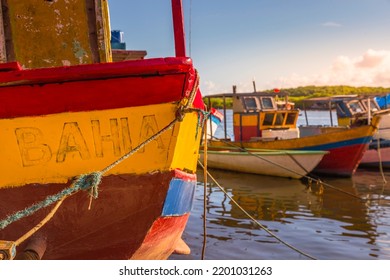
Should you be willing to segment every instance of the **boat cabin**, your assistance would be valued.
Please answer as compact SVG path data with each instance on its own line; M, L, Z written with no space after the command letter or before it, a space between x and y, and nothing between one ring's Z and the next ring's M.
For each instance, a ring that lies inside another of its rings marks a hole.
M265 140L286 139L299 137L299 132L296 127L299 113L299 110L295 109L293 103L289 102L286 97L283 101L277 100L281 94L276 95L268 93L255 92L253 93L230 93L205 96L207 101L211 105L210 98L224 98L224 112L226 117L226 105L225 98L231 98L233 110L233 128L235 141L250 141L262 139Z
M338 126L350 126L366 124L368 123L368 121L375 112L379 112L381 109L374 97L363 97L355 95L344 95L342 96L337 96L316 98L312 98L305 101L305 107L313 108L313 106L322 108L330 111L331 120L331 124L333 127L333 123L331 111L336 109L337 117L337 122ZM306 118L306 123L308 126L308 121Z
M378 104L381 109L389 109L390 107L390 93L385 94L379 95L375 97L375 100Z
M371 114L377 112L381 110L378 104L374 98L355 98L357 99L345 100L336 100L336 108L338 120L339 125L348 126L356 124L363 122L363 123L367 123L367 120L371 118Z

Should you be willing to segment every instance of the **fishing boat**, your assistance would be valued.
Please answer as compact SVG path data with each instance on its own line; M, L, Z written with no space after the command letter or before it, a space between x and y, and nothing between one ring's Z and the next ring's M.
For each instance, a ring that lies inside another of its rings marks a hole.
M277 150L242 149L234 147L213 147L207 150L207 167L225 170L262 175L299 179L305 176L313 170L327 152L321 151L299 151ZM204 153L201 148L200 153L200 160L204 161Z
M359 166L362 167L382 167L386 168L390 167L390 112L386 105L387 96L364 96L350 95L346 96L337 96L307 99L304 104L311 106L313 104L322 104L321 107L330 110L335 110L337 117L337 126L354 127L363 125L367 125L370 121L373 115L381 113L381 118L377 132L373 135L373 139L369 145L367 150L364 154ZM316 126L309 125L307 120L306 132Z
M275 99L288 93L278 92L277 96L274 94L257 92L249 93L236 93L234 89L232 93L226 93L206 96L206 100L213 98L231 98L233 101L233 120L234 140L229 144L243 148L262 149L285 150L307 150L328 151L319 164L313 169L313 173L337 176L349 177L353 175L357 168L380 122L381 114L377 114L373 115L370 124L354 127L316 127L316 133L313 132L309 135L303 135L300 128L297 127L297 121L300 111L291 106L277 107ZM226 146L226 140L210 140L210 146Z
M390 167L390 140L382 139L378 140L374 140L369 144L369 148L365 153L359 166L360 167L364 168L368 167L373 168L382 168L389 169Z
M172 8L176 57L111 62L108 10L107 1L99 0L40 1L34 0L22 1L10 0L2 3L0 42L1 46L0 83L0 127L2 142L0 150L0 259L26 258L39 259L166 259L174 252L188 253L189 249L181 238L190 213L196 182L196 170L202 126L199 120L202 116L203 104L198 87L198 75L190 59L185 54L182 4L180 0L171 0ZM44 38L42 43L36 38Z
M390 168L390 114L387 114L381 121L378 133L375 135L373 140L365 154L360 165L362 167L380 167L388 169ZM379 95L375 96L370 104L373 104L373 108L377 111L382 110L388 110L390 102L390 97L389 93L384 95Z
M390 111L388 108L380 106L378 102L380 97L372 96L342 95L339 96L313 98L305 100L303 104L304 105L305 115L307 116L306 111L306 107L316 105L324 109L329 110L330 114L330 120L332 127L334 121L331 113L332 109L336 111L337 119L337 126L345 126L350 127L369 124L373 115L381 113L381 120L378 129L373 138L376 139L390 139ZM306 126L304 127L310 127L308 118L306 117Z

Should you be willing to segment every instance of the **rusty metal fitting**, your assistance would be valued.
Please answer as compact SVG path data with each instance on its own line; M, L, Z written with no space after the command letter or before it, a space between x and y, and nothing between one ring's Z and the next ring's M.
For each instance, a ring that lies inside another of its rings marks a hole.
M0 260L13 260L16 254L16 247L15 243L10 241L6 241L0 240Z

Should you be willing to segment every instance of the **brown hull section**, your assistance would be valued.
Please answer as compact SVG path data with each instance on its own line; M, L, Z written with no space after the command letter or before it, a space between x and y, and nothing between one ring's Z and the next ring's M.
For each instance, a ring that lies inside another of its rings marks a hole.
M173 172L142 175L125 175L104 177L99 188L99 198L92 201L92 207L88 211L89 201L89 194L85 192L80 192L65 200L54 216L38 233L47 237L47 249L42 259L128 259L134 256L139 259L157 258L162 259L169 257L175 246L175 239L180 237L188 217L187 215L182 217L184 223L169 232L172 236L167 239L165 250L152 254L150 250L138 250L153 226L155 232L165 232L158 229L166 227L164 222L160 226L154 222L160 218L169 185L173 176ZM57 184L48 185L29 185L19 188L0 189L2 200L0 207L0 219L4 219L7 215L24 208L62 190L67 185ZM14 241L38 223L47 215L51 208L42 210L29 217L20 220L12 224L0 232L0 240L10 240ZM166 217L161 220L170 223L177 218ZM25 245L23 242L18 248L19 253ZM150 240L149 234L149 244L154 244Z

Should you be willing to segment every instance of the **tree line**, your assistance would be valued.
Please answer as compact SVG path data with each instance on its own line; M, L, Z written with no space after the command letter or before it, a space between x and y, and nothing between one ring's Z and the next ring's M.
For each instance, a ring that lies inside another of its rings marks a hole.
M308 86L292 88L280 89L280 93L287 94L290 101L295 103L295 107L302 108L303 100L318 97L329 97L337 95L381 95L385 94L390 93L390 88L380 87L356 87L340 85L341 86ZM223 108L223 98L211 98L211 107L217 108ZM229 97L226 100L226 107L231 109L232 105L232 101ZM262 91L265 93L269 93L271 94L275 93L273 89ZM210 103L206 105L210 107ZM207 98L204 98L206 102Z

